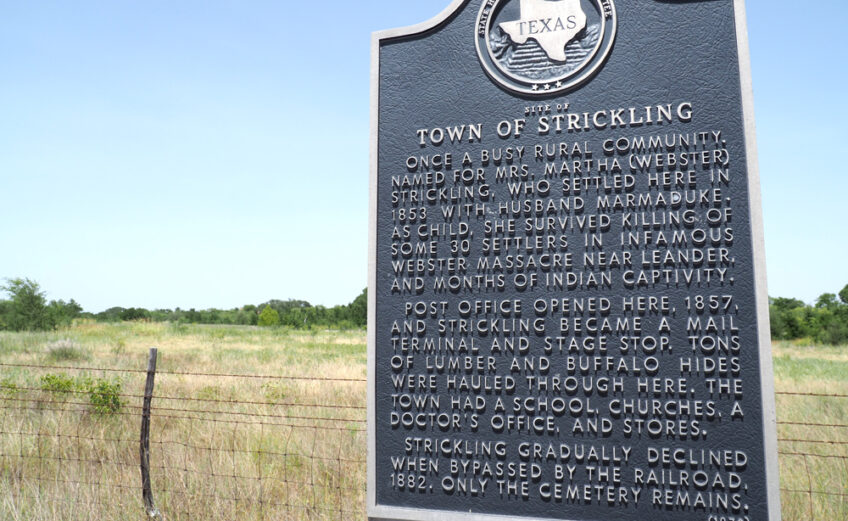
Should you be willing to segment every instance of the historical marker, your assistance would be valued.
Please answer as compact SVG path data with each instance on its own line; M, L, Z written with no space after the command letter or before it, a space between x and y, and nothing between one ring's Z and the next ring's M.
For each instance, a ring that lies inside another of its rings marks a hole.
M743 0L458 0L428 24L376 34L373 41L373 125L369 321L369 401L368 514L371 519L424 520L546 519L577 520L772 521L780 519L774 406L761 219L744 6Z

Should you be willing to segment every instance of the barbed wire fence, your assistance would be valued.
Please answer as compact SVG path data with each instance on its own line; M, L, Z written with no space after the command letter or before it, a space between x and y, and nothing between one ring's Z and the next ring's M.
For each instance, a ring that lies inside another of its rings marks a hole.
M365 518L365 379L156 371L156 388L149 411L149 476L151 504L147 505L141 470L145 394L125 391L144 388L148 371L55 365L0 364L6 378L0 378L0 518L51 520L102 519L128 519L148 513L148 517L168 520L221 519L348 520ZM31 373L23 379L37 384L22 385L9 375L23 371Z
M782 484L781 489L784 519L812 520L827 521L838 519L848 519L848 394L788 391L776 390L778 418L778 448Z
M126 391L146 388L149 370L54 365L0 364L0 516L4 519L72 520L97 519L128 519L147 511L149 517L169 520L218 519L364 520L366 432L365 379L292 376L157 371L155 392L140 394ZM784 520L842 520L848 510L848 395L778 390L778 435ZM148 432L150 491L144 491L140 472L145 434L138 429L147 411L152 424ZM153 400L145 410L145 394ZM246 393L262 398L244 400Z

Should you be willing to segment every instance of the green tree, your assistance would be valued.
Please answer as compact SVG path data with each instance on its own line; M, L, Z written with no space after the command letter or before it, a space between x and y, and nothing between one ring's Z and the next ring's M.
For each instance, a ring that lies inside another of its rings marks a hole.
M10 328L9 323L11 319L12 309L12 302L5 300L0 300L0 330L5 330Z
M66 327L71 325L74 319L80 316L83 310L81 306L72 299L68 303L62 300L56 301L51 301L47 307L48 319L49 323L54 327Z
M810 326L811 314L814 310L806 306L804 302L798 299L777 297L778 298L770 298L770 310L771 334L774 339L796 339L804 337L810 334Z
M50 319L45 296L38 283L26 278L6 279L7 284L0 288L9 294L11 298L11 305L8 313L6 327L16 331L31 331L52 329L54 325Z
M119 317L121 321L128 321L145 320L150 318L150 312L143 308L130 308L121 310Z
M280 317L278 312L274 309L267 304L259 315L258 320L258 326L275 326L280 324Z
M350 320L357 326L363 327L367 325L367 307L368 303L367 292L367 288L362 291L362 292L349 306L350 316Z
M836 295L832 293L825 293L820 295L816 302L815 307L821 309L827 309L832 310L839 306L839 302Z
M122 319L120 317L124 310L124 307L112 307L96 314L95 316L98 321L107 322L118 322Z
M848 305L848 284L846 284L846 285L839 293L839 297L843 304L844 304Z

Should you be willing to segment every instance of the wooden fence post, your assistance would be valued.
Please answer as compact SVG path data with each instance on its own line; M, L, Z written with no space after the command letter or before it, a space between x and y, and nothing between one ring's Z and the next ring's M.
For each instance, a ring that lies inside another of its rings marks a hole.
M156 507L154 502L150 477L150 453L149 446L150 412L153 395L158 349L152 347L149 352L147 375L144 394L141 425L140 442L140 465L141 471L143 500L146 513L148 518L153 519L162 519L161 513Z

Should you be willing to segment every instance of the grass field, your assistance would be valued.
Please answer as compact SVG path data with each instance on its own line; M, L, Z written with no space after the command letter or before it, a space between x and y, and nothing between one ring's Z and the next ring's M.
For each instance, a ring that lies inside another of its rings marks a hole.
M364 420L366 357L363 332L298 332L279 329L134 323L109 325L87 323L59 333L0 334L0 363L145 370L149 346L160 348L151 431L151 474L156 504L168 519L354 519L363 517L365 425ZM138 462L141 395L144 388L144 372L112 372L0 367L0 427L0 520L88 520L95 511L98 519L122 520L141 514L140 476ZM91 381L119 384L124 406L116 413L99 413L91 406ZM169 371L185 373L302 376L353 381L274 379L162 374Z
M363 519L365 483L365 399L366 353L364 332L304 332L276 329L136 323L115 325L84 323L56 333L0 333L0 396L0 520L89 520L94 512L101 521L142 518L137 442L148 347L160 348L151 435L151 468L155 502L168 520L301 519ZM838 443L780 442L781 487L789 491L782 494L784 520L848 520L845 496L814 494L810 502L809 490L848 495L848 429L834 426L848 424L848 399L777 395L780 439L826 441ZM848 348L811 347L780 342L773 347L778 392L848 395ZM220 376L231 375L311 376L309 380ZM99 367L116 371L83 371L67 367ZM8 365L58 366L66 368L12 367ZM116 413L113 398L123 401ZM793 423L818 423L814 428Z
M773 355L777 395L778 431L780 457L783 516L785 520L848 520L848 426L848 346L832 347L810 346L804 343L776 342L773 348ZM780 394L781 392L838 395L843 397L797 396ZM825 492L829 494L814 494L811 502L808 490ZM787 440L813 440L808 442ZM802 425L811 423L819 426Z

